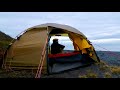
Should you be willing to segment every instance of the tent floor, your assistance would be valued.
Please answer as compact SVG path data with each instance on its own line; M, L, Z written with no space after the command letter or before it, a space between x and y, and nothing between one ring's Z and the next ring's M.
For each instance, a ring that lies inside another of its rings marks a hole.
M59 63L55 63L52 68L50 66L49 69L50 74L59 73L64 71L69 70L80 67L92 64L94 62L92 62L88 64L89 63L85 64L84 64L80 62L79 63L77 62L73 63L67 63L63 64Z

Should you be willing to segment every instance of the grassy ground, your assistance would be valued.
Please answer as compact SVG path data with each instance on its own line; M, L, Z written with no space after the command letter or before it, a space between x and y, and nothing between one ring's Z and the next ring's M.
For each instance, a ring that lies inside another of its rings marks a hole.
M42 75L41 78L120 78L120 58L118 58L114 56L113 56L110 54L109 56L108 52L97 52L98 56L100 57L101 61L100 63L93 64L90 66L76 69L69 71L63 72L58 74L48 75L50 76L46 75ZM1 69L0 70L0 78L33 78L35 77L35 73L32 73L32 71L20 70L22 71L9 71L9 72L5 70ZM120 56L120 52L118 53L114 53L119 55L117 56Z
M120 78L120 67L116 66L110 66L106 64L106 63L102 61L103 62L98 63L100 64L97 63L87 67L81 68L75 69L77 70L69 71L64 73L58 74L47 76L43 76L43 78Z
M33 76L32 72L29 72L25 70L19 71L8 71L1 69L0 70L0 78L34 78L34 74Z
M90 66L82 68L74 69L76 70L67 71L62 73L50 75L49 76L47 75L42 75L41 78L120 78L120 67L116 66L110 66L105 63L106 62L101 61L100 63L93 64ZM0 69L0 78L34 78L35 74L36 73L32 73L31 71L21 70L23 71L12 71L8 72L5 70Z

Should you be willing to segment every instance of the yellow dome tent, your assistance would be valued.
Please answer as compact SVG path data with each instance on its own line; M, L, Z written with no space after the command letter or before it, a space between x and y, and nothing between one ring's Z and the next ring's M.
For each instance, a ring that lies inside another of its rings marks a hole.
M59 24L53 23L45 23L47 24L43 24L39 25L29 28L26 30L24 32L11 42L9 47L6 51L5 56L4 54L4 59L3 68L11 67L9 68L14 69L31 69L38 70L41 66L42 64L43 71L48 72L50 72L48 68L49 68L48 59L48 54L50 54L49 43L51 35L52 36L54 36L58 34L64 35L68 36L73 43L73 44L75 51L81 51L83 55L83 53L88 53L85 50L85 48L88 48L90 52L89 55L90 58L97 62L99 62L100 61L94 49L93 45L92 45L84 34L78 30L70 26L66 25ZM71 64L68 65L72 65L72 62ZM79 63L78 61L77 63Z

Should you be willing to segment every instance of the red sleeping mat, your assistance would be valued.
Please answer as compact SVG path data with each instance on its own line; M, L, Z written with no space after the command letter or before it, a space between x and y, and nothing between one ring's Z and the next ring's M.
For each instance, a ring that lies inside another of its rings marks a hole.
M76 55L81 53L79 52L68 52L70 53L65 53L53 54L48 54L48 57L50 58L54 58L63 57Z

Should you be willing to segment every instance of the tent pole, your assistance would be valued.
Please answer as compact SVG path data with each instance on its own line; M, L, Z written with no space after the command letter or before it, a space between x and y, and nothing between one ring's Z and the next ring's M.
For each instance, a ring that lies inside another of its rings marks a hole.
M46 49L48 40L48 34L46 40L42 53L42 54L38 68L35 78L40 78L41 74L41 72L44 60L45 60Z

